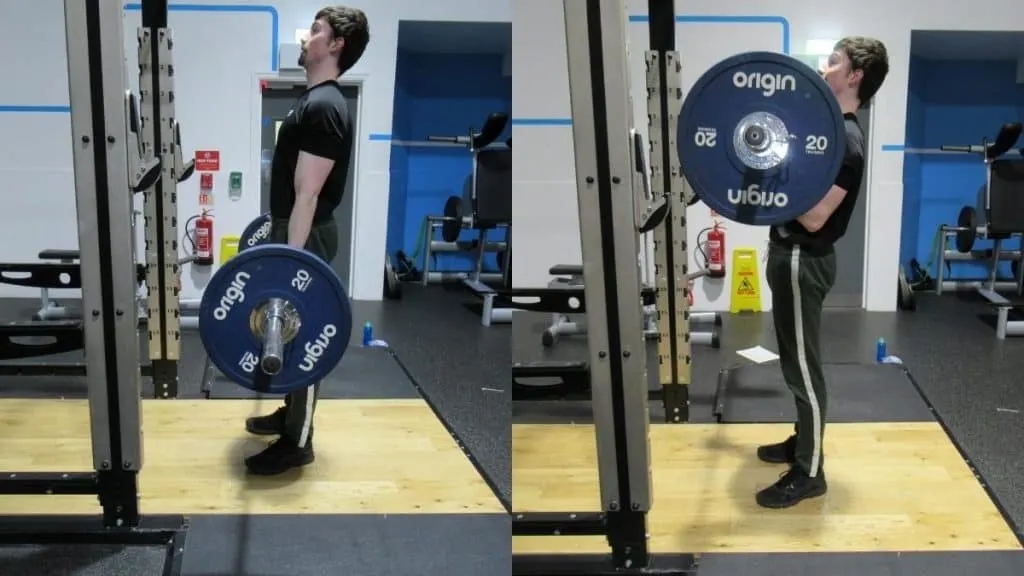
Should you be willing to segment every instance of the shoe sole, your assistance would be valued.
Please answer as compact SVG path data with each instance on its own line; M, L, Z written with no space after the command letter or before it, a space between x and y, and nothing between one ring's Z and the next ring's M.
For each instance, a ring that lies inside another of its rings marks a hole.
M265 470L254 470L247 467L248 474L255 476L275 476L287 473L292 470L310 465L315 461L315 457L310 457L307 462L306 460L285 469L271 471Z
M816 490L794 501L785 503L763 503L757 498L757 504L762 507L770 509L782 509L794 506L805 500L816 498L823 496L827 493L827 486Z
M245 429L248 433L259 436L279 436L283 434L283 431L279 430L275 430L257 429L246 425Z
M758 459L764 462L772 464L794 464L796 459L780 459L770 458L758 453Z

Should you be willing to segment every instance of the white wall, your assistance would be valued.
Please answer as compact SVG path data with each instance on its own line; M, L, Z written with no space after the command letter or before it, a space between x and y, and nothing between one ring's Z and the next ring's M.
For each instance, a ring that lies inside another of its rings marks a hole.
M902 208L902 155L899 150L904 141L910 34L911 29L978 30L1021 30L1024 16L1013 3L987 3L988 10L978 10L975 5L951 0L919 1L898 7L886 0L869 0L856 4L833 4L825 11L820 3L809 0L737 0L727 3L710 0L676 1L677 13L690 21L677 23L677 48L682 53L684 89L688 89L711 64L732 54L753 49L802 53L810 39L837 39L850 34L878 37L888 46L891 72L873 105L867 198L867 234L864 306L869 310L894 311ZM513 7L514 135L520 161L514 169L514 213L517 229L512 278L514 286L538 286L548 282L547 268L556 263L580 263L580 253L564 30L563 2L555 0L516 0ZM646 131L646 102L641 96L645 87L642 53L648 46L647 23L634 21L629 28L629 36L637 130ZM728 223L727 239L729 252L738 247L754 247L762 257L768 230ZM728 286L713 287L722 280L703 280L696 287L695 308L728 311ZM696 231L708 224L708 208L700 203L690 209L690 245L694 243ZM628 14L645 17L647 1L628 0ZM762 262L762 300L767 310L770 296L764 283Z
M188 4L208 7L202 11L171 9L169 21L174 33L178 99L176 103L186 154L200 148L221 150L221 169L214 179L216 249L222 235L238 235L245 224L258 214L260 170L257 141L260 135L256 75L271 73L279 43L294 43L295 29L308 29L316 11L328 3L303 0L213 2L197 0ZM63 38L63 2L59 0L0 0L0 70L6 82L0 83L0 194L4 195L0 221L8 241L0 244L0 262L32 262L43 248L77 248L73 168L71 155L66 54ZM364 9L370 22L371 42L361 61L349 74L361 78L363 88L356 179L354 251L354 281L348 290L354 299L379 300L383 291L381 261L385 248L392 110L399 20L470 21L511 21L510 0L354 0L346 4ZM128 9L125 21L126 63L133 90L138 85L136 35L140 12ZM198 211L198 177L179 187L179 224ZM199 298L210 270L184 270L183 298ZM228 198L228 178L231 171L243 172L243 192L237 200ZM0 297L34 297L38 291L0 284Z

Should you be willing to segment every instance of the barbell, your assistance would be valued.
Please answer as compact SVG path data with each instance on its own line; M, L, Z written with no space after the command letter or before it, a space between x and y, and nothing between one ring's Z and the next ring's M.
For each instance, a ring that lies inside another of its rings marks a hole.
M842 164L846 146L845 123L841 109L826 81L808 65L792 57L772 52L749 52L726 58L703 73L685 98L677 123L677 147L681 168L695 196L724 218L750 225L773 225L790 221L807 212L822 200L834 183Z
M284 393L310 386L322 380L341 360L348 346L352 330L352 312L344 284L328 263L310 252L283 244L271 243L271 220L269 214L263 214L248 225L240 238L239 253L225 262L213 275L202 296L198 316L200 337L210 360L225 376L245 388L263 393Z

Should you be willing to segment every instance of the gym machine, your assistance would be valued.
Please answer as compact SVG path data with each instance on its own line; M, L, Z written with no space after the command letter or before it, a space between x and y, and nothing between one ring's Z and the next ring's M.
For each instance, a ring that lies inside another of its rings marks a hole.
M505 113L496 112L490 114L480 130L476 131L471 128L467 136L428 136L428 142L451 143L467 147L472 157L472 171L466 180L462 196L450 196L446 201L442 215L427 215L421 230L420 246L424 249L422 261L422 284L469 280L486 283L504 282L503 270L507 269L506 260L508 253L506 248L510 232L511 192L499 186L497 190L480 188L481 179L477 177L482 161L485 169L498 168L499 176L502 169L503 150L496 158L486 148L495 142L507 126L510 117ZM499 204L501 195L508 194L508 218L499 217L497 222L479 222L476 217L477 196L481 193L488 196L494 195ZM465 252L474 255L474 269L471 273L431 270L435 254ZM482 269L486 253L495 253L498 258L499 272L487 272ZM487 241L488 232L493 229L505 229L505 241ZM469 241L458 241L462 230L477 230L480 238ZM511 148L511 138L506 144ZM439 232L442 239L436 239Z
M138 475L143 464L138 327L135 308L136 268L130 222L132 217L131 194L128 179L128 153L123 95L125 83L122 4L95 0L65 0L65 17L83 301L85 316L76 329L84 341L94 472L36 473L0 473L0 493L7 495L98 495L103 517L5 517L0 520L0 544L85 543L168 546L165 574L180 574L187 521L181 516L141 518L139 507ZM144 116L151 121L145 136L161 169L153 194L173 197L174 181L173 143L168 133L173 125L172 87L164 83L170 67L166 2L143 1L140 35L141 66ZM173 263L155 243L147 258L152 290L174 294ZM177 339L169 340L157 352L173 367L154 365L154 372L163 375L174 373ZM166 312L176 312L171 301L168 309L151 314L159 327L168 327ZM166 230L159 227L157 240Z
M1024 274L1020 267L1021 250L1003 250L1003 243L1012 237L1024 234L1024 158L1020 158L1020 151L1012 149L1024 131L1021 123L1008 123L1001 127L994 141L983 140L981 145L959 146L941 146L942 151L980 155L985 166L985 182L979 189L976 206L964 206L959 213L957 226L940 226L939 258L935 291L941 295L944 290L957 288L968 283L945 280L944 275L948 261L967 260L986 260L989 264L988 278L973 284L978 293L997 309L996 335L1001 341L1007 337L1024 335L1024 320L1010 320L1009 313L1019 305L998 292L1012 290L1018 296L1024 294ZM999 263L1010 260L1013 279L999 278ZM994 241L992 250L974 250L974 242L980 238ZM954 237L955 251L947 248L950 236Z
M607 537L612 557L590 564L565 557L513 555L513 574L618 574L643 571L650 567L647 519L651 501L647 368L641 293L641 273L637 261L640 245L639 232L666 218L673 224L659 227L656 255L665 272L656 280L657 304L662 313L660 349L668 352L660 375L670 418L687 419L690 350L688 314L686 308L685 195L677 156L671 151L676 125L671 121L680 104L678 54L674 52L675 20L674 1L649 0L650 50L647 54L652 180L654 196L665 199L667 209L638 213L634 178L618 178L633 171L628 139L634 113L629 85L626 9L623 1L564 0L580 223L589 331L589 372L600 478L602 512L527 513L513 511L513 536L600 535ZM686 574L696 565L695 556L687 555L675 570L662 569L661 574Z

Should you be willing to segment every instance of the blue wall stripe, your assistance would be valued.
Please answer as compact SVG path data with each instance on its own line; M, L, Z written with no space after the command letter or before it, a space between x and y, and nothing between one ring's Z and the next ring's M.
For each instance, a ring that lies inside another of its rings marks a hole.
M275 7L267 5L219 5L187 4L169 4L168 10L180 12L202 12L209 13L213 12L230 13L266 13L270 15L272 24L271 37L272 52L271 59L271 70L276 72L279 68L279 15ZM0 105L0 113L70 113L70 106L14 105ZM124 6L125 11L141 11L141 3L129 3Z
M0 105L0 113L70 113L70 106L23 105Z
M905 144L885 144L881 146L881 151L890 151L901 152L905 151Z
M790 24L787 19L781 16L757 16L753 15L739 16L691 15L677 15L675 19L677 23L722 23L745 24L780 24L782 32L783 53L790 54ZM571 118L513 118L511 122L513 126L571 126ZM628 17L629 23L649 23L649 17L644 14L633 14Z
M510 123L514 126L572 126L572 118L512 118Z
M731 23L754 24L779 24L782 29L783 53L790 54L790 25L787 19L781 16L738 15L734 16L702 15L676 15L676 23ZM629 15L629 23L649 23L649 16L641 14Z
M168 4L168 11L211 13L215 12L226 13L266 13L270 15L272 24L271 37L272 54L271 59L271 70L276 72L279 68L279 14L274 6L266 5L241 5L187 4ZM125 5L125 11L138 11L142 9L140 3L130 3Z

